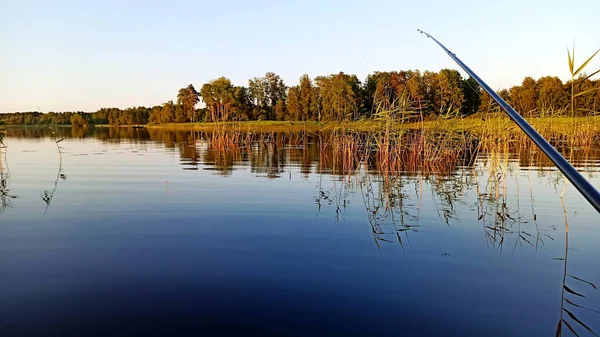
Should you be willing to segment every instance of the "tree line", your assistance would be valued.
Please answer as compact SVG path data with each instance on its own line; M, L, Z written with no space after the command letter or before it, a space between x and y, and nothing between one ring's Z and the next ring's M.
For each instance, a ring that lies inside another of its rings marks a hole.
M15 125L28 125L45 124L85 126L89 124L134 125L208 121L283 120L306 121L341 121L368 118L381 111L411 112L421 118L450 114L464 116L473 114L494 112L499 110L488 95L484 93L472 78L463 78L457 70L443 69L438 72L413 70L401 71L374 72L361 82L356 75L340 73L312 78L303 74L296 85L287 86L278 74L267 72L264 76L250 79L247 86L236 86L227 77L220 77L202 85L199 91L191 84L180 89L176 100L152 107L102 108L95 112L31 112L0 114L0 123ZM534 116L546 113L559 114L567 110L571 103L571 80L564 83L557 76L546 76L536 80L527 76L521 84L497 92L522 115ZM581 74L579 79L574 82L575 94L588 92L574 99L575 114L579 116L594 114L600 109L600 80L593 80ZM205 108L196 108L202 100Z

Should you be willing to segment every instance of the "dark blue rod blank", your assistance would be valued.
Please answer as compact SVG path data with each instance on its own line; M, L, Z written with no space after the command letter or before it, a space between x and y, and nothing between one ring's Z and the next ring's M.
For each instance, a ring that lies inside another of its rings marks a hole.
M503 108L508 115L520 128L544 153L566 177L589 202L600 214L600 194L589 181L582 176L576 169L521 116L480 78L453 53L449 51L446 47L429 34L419 29L418 32L424 34L435 42L469 75Z

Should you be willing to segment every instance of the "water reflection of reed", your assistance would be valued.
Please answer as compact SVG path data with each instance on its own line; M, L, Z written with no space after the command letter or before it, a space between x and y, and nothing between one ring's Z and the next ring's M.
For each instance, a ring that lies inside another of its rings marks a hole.
M367 165L370 171L380 171L392 174L400 173L407 174L423 173L427 174L450 175L457 166L471 165L479 152L491 157L498 153L508 153L511 159L517 159L522 167L553 168L552 164L526 137L489 130L476 135L463 132L437 131L433 130L399 131L375 130L371 132L361 132L341 128L319 132L263 132L243 131L239 128L219 128L206 132L152 128L102 127L75 129L64 127L55 127L56 138L63 139L90 137L106 142L154 142L179 151L182 165L188 168L204 162L217 171L229 174L235 166L248 165L255 172L273 178L279 176L283 167L300 167L303 174L311 172L338 174L351 174L361 165ZM541 131L572 163L585 168L597 167L600 156L600 135L585 130L574 133L563 133L542 129ZM10 138L52 138L51 131L46 128L18 128L10 130Z
M46 215L48 211L56 192L58 188L58 184L59 180L65 180L67 179L65 174L63 173L62 160L60 160L56 177L52 190L45 190L41 192L40 196L42 200L46 205L44 212L44 215Z
M565 225L565 250L564 257L560 258L555 258L555 260L562 260L564 266L561 293L561 302L559 318L556 332L556 336L562 336L563 326L570 331L576 336L579 336L575 328L579 330L583 329L595 336L598 336L590 326L584 322L582 315L583 312L594 314L600 314L600 311L586 306L586 298L585 291L598 292L599 290L595 284L578 276L573 275L568 272L569 232L569 226L566 207L561 196L561 201L563 209ZM586 291L579 290L573 290L579 288Z
M10 193L10 171L8 167L7 157L7 150L6 146L0 137L0 213L2 213L8 208L13 206L12 201L18 197Z
M531 167L527 172L527 186L522 186L517 176L520 172L514 168L516 163L509 153L494 153L484 162L467 169L460 169L451 176L437 175L389 175L379 172L372 174L363 169L351 176L341 180L343 186L327 188L319 184L319 195L331 205L335 205L336 219L341 209L339 199L343 199L343 205L350 201L345 198L356 190L361 193L367 219L377 248L381 249L383 244L399 244L404 251L406 242L410 243L410 233L417 233L421 227L419 216L424 188L431 191L441 220L450 226L450 219L461 217L456 211L459 204L470 210L476 210L477 220L472 219L483 227L487 241L490 247L502 252L509 241L513 252L526 246L536 250L544 246L546 240L557 242L557 229L554 225L542 226L538 223L535 202L531 180ZM585 332L597 336L590 322L598 321L589 315L599 315L600 311L586 303L591 292L598 292L597 285L579 276L571 274L568 269L569 243L569 227L566 210L561 196L565 220L565 250L564 257L553 259L563 261L564 269L561 287L561 304L556 335L560 337L565 329L577 336L582 336ZM477 198L467 198L467 194L476 192ZM521 189L527 195L526 200L521 200ZM559 172L554 172L556 177L560 176Z
M358 186L360 190L366 213L375 243L380 250L382 242L388 242L389 243L398 242L404 250L404 240L409 240L408 232L417 232L419 227L418 220L419 219L420 205L415 205L409 194L403 190L408 184L415 183L415 179L411 179L407 181L399 177L384 177L375 181L374 182L371 175L365 174L358 182ZM417 191L417 199L420 201L422 196L421 191Z
M425 193L432 193L428 198L433 204L440 222L449 227L464 220L465 213L477 217L470 220L482 226L488 245L502 252L509 241L512 251L527 246L536 250L545 245L546 240L556 241L554 237L557 229L554 225L541 226L538 224L531 182L528 175L528 186L521 186L514 172L504 168L507 172L495 174L486 164L472 167L460 169L451 176L435 175L387 175L381 172L370 172L363 168L351 176L346 176L338 182L344 186L319 186L317 202L320 209L321 201L327 201L330 205L335 201L336 215L343 210L338 205L347 203L346 196L350 193L360 193L364 204L365 214L372 230L377 247L383 242L403 244L403 238L408 239L408 233L419 231L420 226L420 213ZM529 188L529 197L520 200L524 188ZM508 187L509 179L512 190ZM427 224L431 221L428 217Z
M406 174L412 172L450 174L457 165L472 165L477 153L477 143L475 139L462 135L456 138L442 137L435 133L417 132L397 134L393 137L381 134L363 133L341 130L324 133L258 133L224 132L204 133L199 135L198 139L207 145L204 155L204 163L219 168L228 173L235 165L249 165L253 172L264 173L270 178L278 177L286 167L295 166L300 167L303 174L311 172L341 175L352 175L360 166L365 166L370 171L382 172L386 174Z
M66 175L62 172L63 166L62 146L59 144L66 138L60 138L56 128L49 127L51 139L55 142L57 149L59 157L59 163L56 178L54 182L54 186L52 190L44 190L41 194L41 199L45 202L46 206L44 213L46 215L51 204L55 194L58 188L58 181L62 179L62 180L66 180ZM81 130L85 130L85 128L81 128Z
M311 172L341 175L351 175L362 165L372 172L381 172L385 174L418 174L442 176L451 176L457 167L472 166L477 158L482 154L492 160L497 160L502 155L508 154L510 159L517 158L523 167L533 166L539 169L552 168L548 159L531 144L500 144L497 148L482 152L478 137L467 135L440 135L433 132L424 132L420 131L400 134L393 139L367 133L345 132L340 131L307 134L301 133L199 133L189 132L185 134L174 132L165 133L158 130L150 130L150 140L163 142L167 147L174 143L180 144L180 154L183 159L195 161L200 157L202 162L227 175L237 166L251 166L252 172L264 174L267 178L279 177L286 167L300 167L303 175ZM591 168L598 164L593 159L600 157L600 150L589 148L568 149L566 155L576 165ZM204 145L199 147L195 146L183 147L183 143L190 145L199 143ZM175 142L171 138L176 135Z
M154 142L179 152L181 167L192 171L201 168L227 176L239 167L248 167L256 175L271 178L282 177L285 171L297 167L304 176L310 173L351 176L362 170L381 175L385 181L406 184L405 180L411 177L419 183L419 191L426 182L434 196L439 217L448 225L455 216L455 206L470 186L476 186L478 217L491 243L503 245L504 231L517 231L525 222L521 209L509 209L506 200L506 182L510 174L510 162L518 162L520 169L536 170L536 175L545 179L558 188L563 184L562 176L552 166L548 159L529 141L514 135L507 137L505 133L496 134L491 132L475 135L463 132L441 132L433 130L393 131L386 129L364 132L341 128L320 132L261 132L243 131L239 128L217 128L206 132L152 128L90 128L74 133L71 129L58 127L52 130L29 128L11 130L10 137L47 137L57 139L92 136L104 142ZM572 162L581 167L591 176L600 156L599 148L593 146L600 137L586 133L585 138L574 141L567 134L547 135ZM536 247L548 238L545 232L520 230L520 244L533 243ZM529 199L535 224L534 200L532 195ZM391 197L395 194L393 187L383 186ZM477 172L488 174L486 179L480 179ZM465 168L470 168L472 173L466 173Z

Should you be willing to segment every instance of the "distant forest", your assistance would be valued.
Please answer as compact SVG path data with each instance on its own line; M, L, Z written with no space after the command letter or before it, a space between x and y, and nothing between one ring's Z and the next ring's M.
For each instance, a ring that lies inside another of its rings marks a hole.
M25 112L0 114L0 123L8 125L30 125L45 124L85 126L89 124L134 125L170 123L261 120L326 121L358 120L371 117L382 111L390 111L425 118L442 115L465 116L477 113L487 113L500 111L488 95L484 93L472 78L463 78L457 70L444 69L439 72L400 71L370 73L363 83L356 76L343 73L321 76L312 79L307 75L301 76L297 85L287 86L278 74L267 72L265 76L250 79L247 86L234 86L229 79L222 77L203 84L199 91L191 84L179 90L176 102L170 101L154 107L102 108L95 112ZM558 77L546 76L536 80L526 76L521 85L499 91L500 96L506 100L520 113L526 116L558 115L570 110L571 96L571 80L564 84ZM592 80L581 74L574 86L574 94L581 93L574 101L575 116L589 116L600 110L600 80ZM200 109L195 107L203 100L205 107Z

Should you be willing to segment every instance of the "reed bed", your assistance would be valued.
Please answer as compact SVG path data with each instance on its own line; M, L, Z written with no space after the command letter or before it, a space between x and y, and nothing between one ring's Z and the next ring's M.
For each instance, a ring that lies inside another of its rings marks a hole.
M295 157L302 158L310 157L306 152L314 152L319 157L315 161L319 172L329 172L337 174L352 174L361 168L385 174L451 174L457 167L472 166L479 154L483 154L495 164L491 171L495 174L502 163L498 158L506 158L505 153L517 157L522 165L528 166L535 162L547 166L551 164L522 131L512 127L512 122L506 118L501 118L490 124L480 124L478 128L466 126L457 122L450 128L447 120L438 120L435 125L415 130L396 128L393 123L383 122L370 131L365 131L361 128L339 126L330 130L282 132L270 131L256 131L234 124L223 124L217 129L198 132L198 138L207 141L213 150L226 151L244 151L245 155L239 158L250 158L257 148L264 148L271 152L287 149L301 152ZM600 142L600 132L595 124L585 123L568 124L566 128L561 122L553 121L536 126L540 133L562 152L567 158L577 162L585 162L590 158Z
M245 151L247 158L252 156L257 148L266 149L272 151L277 150L292 149L305 152L311 150L318 153L318 170L344 175L353 173L361 167L386 174L396 174L409 172L450 174L456 165L472 165L478 150L478 140L468 133L442 133L426 131L383 133L369 133L341 128L329 132L311 133L279 133L269 132L261 133L245 132L238 129L201 133L199 137L207 142L211 151Z

